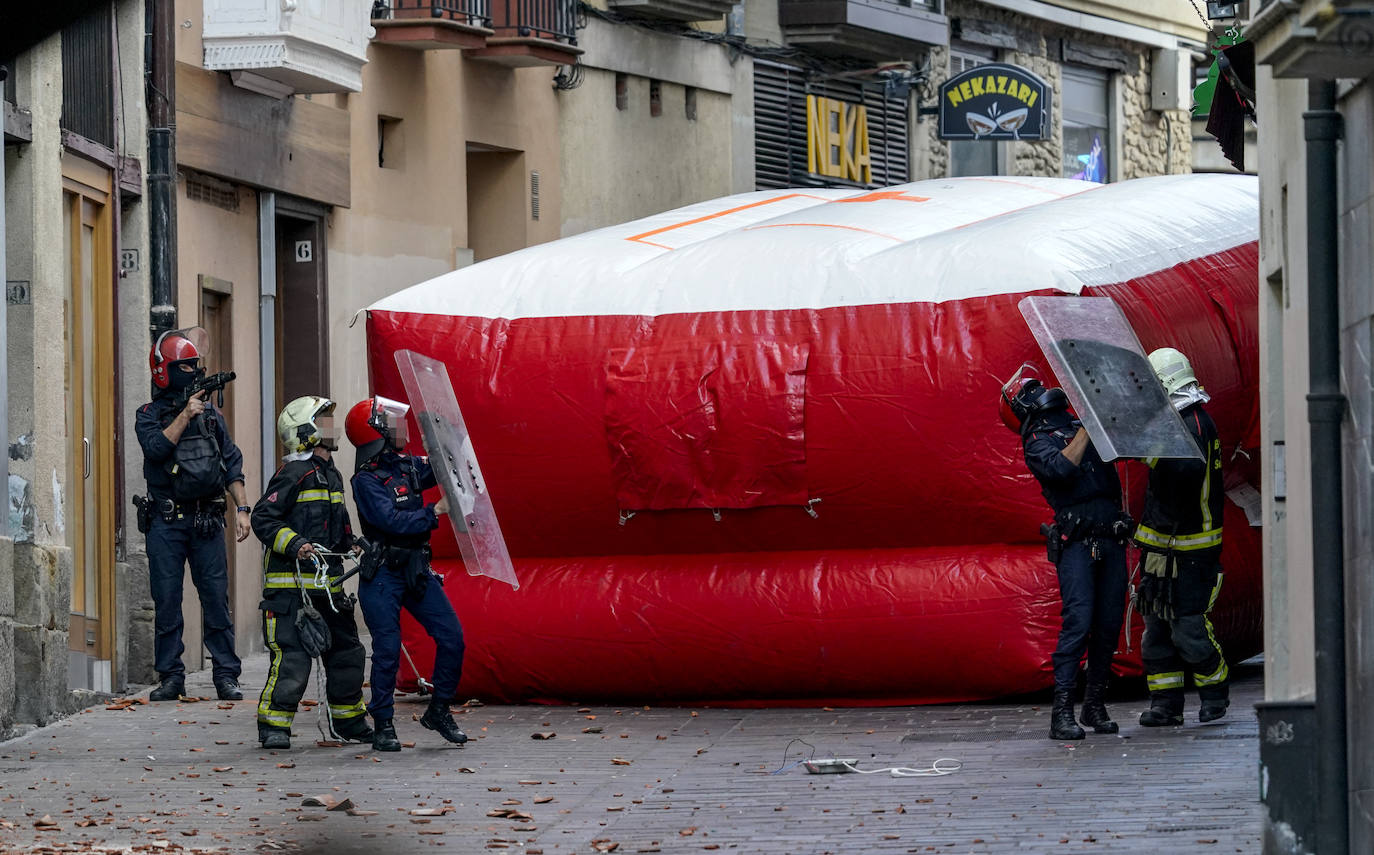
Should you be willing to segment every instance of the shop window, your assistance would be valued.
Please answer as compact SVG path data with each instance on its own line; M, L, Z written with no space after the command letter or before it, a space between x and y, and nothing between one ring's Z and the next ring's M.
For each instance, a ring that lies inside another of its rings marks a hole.
M1065 65L1062 69L1063 162L1062 177L1106 183L1110 178L1109 172L1111 135L1109 77L1106 72L1095 69Z
M949 177L997 175L1001 173L999 154L1001 146L999 142L987 140L956 140L949 143ZM995 61L994 50L972 45L951 45L949 76L952 77L974 67Z

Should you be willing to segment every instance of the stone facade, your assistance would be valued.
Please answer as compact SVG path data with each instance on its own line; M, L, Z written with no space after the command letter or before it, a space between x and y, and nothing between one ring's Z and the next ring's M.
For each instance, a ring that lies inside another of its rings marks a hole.
M1025 67L1044 79L1057 94L1051 120L1056 133L1049 140L1004 142L1003 173L1016 176L1060 176L1062 168L1062 114L1057 96L1062 92L1062 69L1065 62L1097 68L1111 74L1111 112L1116 125L1113 141L1117 154L1111 180L1191 172L1191 128L1188 110L1158 111L1150 109L1152 46L1074 29L967 0L952 0L946 9L954 25L953 39L997 51L995 60ZM948 144L936 138L937 124L932 117L924 117L917 123L913 141L914 178L944 177L949 171ZM950 75L949 48L934 48L930 54L931 79L919 92L919 105L934 105L937 99L939 84Z

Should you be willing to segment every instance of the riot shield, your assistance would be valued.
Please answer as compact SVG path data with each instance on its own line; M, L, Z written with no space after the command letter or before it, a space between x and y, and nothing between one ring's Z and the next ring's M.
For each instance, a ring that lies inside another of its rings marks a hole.
M1109 297L1033 296L1022 299L1018 307L1100 456L1107 461L1119 458L1187 458L1202 459L1202 455L1154 373L1133 330L1118 306Z
M483 575L505 582L518 590L519 584L467 430L444 363L409 350L401 350L394 356L411 404L412 411L437 481L450 506L449 518L465 565L470 575Z

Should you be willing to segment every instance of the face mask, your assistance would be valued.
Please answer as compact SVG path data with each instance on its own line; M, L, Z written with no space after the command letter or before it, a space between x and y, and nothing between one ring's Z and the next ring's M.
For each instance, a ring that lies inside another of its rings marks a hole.
M205 376L205 368L199 365L199 360L179 360L169 364L168 369L169 388L173 391L180 391ZM183 364L193 364L196 370L189 372L182 370Z

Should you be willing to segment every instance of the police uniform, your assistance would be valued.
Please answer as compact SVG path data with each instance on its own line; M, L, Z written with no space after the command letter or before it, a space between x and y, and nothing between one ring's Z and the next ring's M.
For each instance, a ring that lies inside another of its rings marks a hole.
M1054 512L1055 523L1050 550L1058 552L1056 565L1062 606L1062 624L1057 647L1052 656L1056 705L1069 704L1080 662L1086 649L1088 678L1084 704L1086 724L1089 704L1100 705L1123 620L1127 586L1123 515L1120 509L1121 488L1115 467L1104 462L1090 443L1077 466L1062 454L1080 427L1064 407L1030 414L1022 430L1024 461L1040 483L1042 492ZM1115 725L1098 732L1116 732Z
M340 558L328 558L329 578L317 584L314 564L308 560L298 563L294 557L303 543L316 543L331 552L346 552L353 546L353 536L344 499L342 476L331 460L309 452L303 459L288 460L274 475L252 513L253 532L267 547L264 559L263 622L264 640L270 655L268 676L257 708L260 733L272 728L289 730L310 678L311 660L299 636L295 615L303 607L301 583L305 586L312 603L329 627L330 643L323 655L329 712L338 734L351 738L371 738L361 697L366 652L358 636L353 604L336 579L343 573Z
M204 644L212 656L212 675L216 685L238 681L242 665L235 651L234 629L228 603L228 570L224 531L226 506L223 493L229 484L244 481L241 451L232 440L221 414L208 403L202 414L193 417L183 436L195 431L208 431L218 443L223 469L223 483L218 491L199 499L180 502L174 499L173 476L168 469L178 446L162 433L181 411L167 392L138 409L134 428L144 455L144 475L152 504L146 539L150 589L155 608L154 665L161 681L184 681L185 668L182 661L184 621L182 607L183 578L187 562L201 602Z
M455 697L461 675L465 648L462 628L438 576L430 570L429 538L438 523L433 507L425 504L422 491L436 484L432 469L425 459L386 450L361 465L351 481L363 534L381 550L381 563L375 575L360 582L359 597L363 615L372 639L371 697L368 710L377 724L393 717L393 697L401 652L400 613L404 607L437 643L433 678L435 703L445 704Z
M1142 520L1134 538L1141 551L1141 571L1138 603L1146 622L1142 652L1152 708L1158 708L1165 724L1181 724L1186 669L1191 670L1207 715L1209 706L1218 718L1228 702L1228 668L1208 617L1221 589L1222 577L1220 562L1224 497L1220 439L1214 422L1199 403L1185 408L1179 414L1203 454L1203 459L1145 460L1151 468Z

